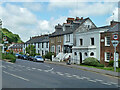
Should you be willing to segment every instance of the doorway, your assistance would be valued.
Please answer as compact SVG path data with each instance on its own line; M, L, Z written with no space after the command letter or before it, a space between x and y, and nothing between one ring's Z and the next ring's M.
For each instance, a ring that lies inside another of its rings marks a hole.
M82 53L80 51L80 65L82 62Z

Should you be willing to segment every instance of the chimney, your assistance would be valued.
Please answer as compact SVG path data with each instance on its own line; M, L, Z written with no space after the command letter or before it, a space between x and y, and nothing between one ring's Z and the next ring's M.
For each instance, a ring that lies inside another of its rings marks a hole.
M82 16L80 20L83 20L83 18Z
M120 23L113 20L110 22L110 26L112 27L116 25L118 23Z

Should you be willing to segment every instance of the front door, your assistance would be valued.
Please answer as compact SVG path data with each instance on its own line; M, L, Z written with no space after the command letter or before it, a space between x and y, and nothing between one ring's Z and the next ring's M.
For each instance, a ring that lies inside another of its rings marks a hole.
M80 65L82 62L82 53L80 51Z

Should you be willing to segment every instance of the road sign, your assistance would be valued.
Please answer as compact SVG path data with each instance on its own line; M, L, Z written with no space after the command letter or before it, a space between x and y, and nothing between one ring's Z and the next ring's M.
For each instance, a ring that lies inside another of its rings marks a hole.
M118 34L114 34L113 37L114 40L118 40Z
M7 37L3 37L3 41L7 41Z
M111 41L114 47L118 47L117 46L119 43L119 41L117 40L113 40Z

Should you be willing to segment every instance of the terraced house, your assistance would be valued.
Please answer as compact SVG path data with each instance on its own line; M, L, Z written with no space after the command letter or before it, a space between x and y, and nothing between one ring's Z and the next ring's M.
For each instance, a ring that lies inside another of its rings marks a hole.
M42 56L48 53L49 51L49 36L47 35L42 35L40 36L36 36L29 39L31 40L28 40L28 41L24 43L23 52L26 53L25 48L29 46L27 45L34 45L36 50L36 53L40 54Z
M111 22L111 28L104 32L101 32L100 45L101 45L100 49L100 53L101 61L100 62L105 65L107 66L108 65L110 60L114 60L114 48L111 41L113 40L113 34L116 33L119 35L118 40L120 42L120 22L112 21ZM119 42L116 51L116 62L117 60L118 61L119 58L120 60L120 44ZM117 62L116 63L117 68L118 66L118 62Z

